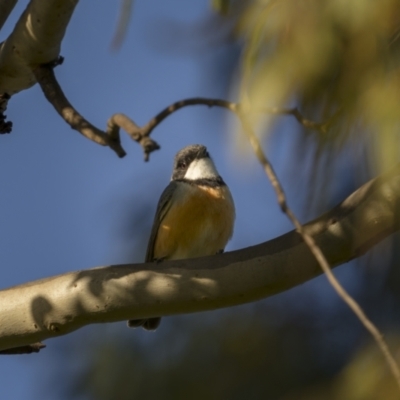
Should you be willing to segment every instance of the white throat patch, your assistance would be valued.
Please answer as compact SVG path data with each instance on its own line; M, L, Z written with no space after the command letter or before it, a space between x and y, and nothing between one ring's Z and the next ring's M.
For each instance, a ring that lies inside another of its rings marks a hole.
M190 180L204 179L217 178L219 175L213 162L210 158L206 157L206 158L197 159L193 160L186 172L184 178Z

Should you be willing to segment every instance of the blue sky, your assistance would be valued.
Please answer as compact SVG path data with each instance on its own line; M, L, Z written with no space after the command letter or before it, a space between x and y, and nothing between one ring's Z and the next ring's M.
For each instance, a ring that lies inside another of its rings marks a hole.
M38 86L17 95L11 100L7 114L14 124L13 133L0 137L0 157L2 164L0 171L0 240L1 288L65 272L104 265L130 262L129 249L135 245L122 235L127 202L148 203L154 210L159 195L170 179L172 160L175 153L187 144L200 143L207 145L222 176L231 188L237 208L237 219L234 237L227 249L235 249L267 240L292 228L279 210L274 195L260 167L250 152L242 154L235 146L233 120L222 110L193 107L182 110L166 120L154 131L153 136L163 148L152 155L149 163L144 163L140 147L123 134L123 144L128 154L124 159L118 159L112 151L90 142L65 124L45 99ZM212 69L225 62L230 50L220 47L176 48L166 38L168 22L175 21L198 25L212 14L207 0L135 1L133 17L123 47L117 52L109 50L119 11L119 2L98 2L86 0L78 5L66 34L61 53L65 58L64 64L56 69L56 74L68 98L83 115L100 128L104 128L108 117L115 112L123 112L142 125L168 104L180 99L199 96L225 97L224 84L211 79ZM0 371L3 399L37 399L47 382L46 363L51 355L54 340L49 340L44 354L0 358ZM295 128L294 121L282 125L279 139L267 142L268 153L283 181L288 177L289 140ZM1 33L3 41L27 1L20 1L13 14L14 19L7 24ZM287 185L289 200L302 195ZM296 200L295 210L301 208Z

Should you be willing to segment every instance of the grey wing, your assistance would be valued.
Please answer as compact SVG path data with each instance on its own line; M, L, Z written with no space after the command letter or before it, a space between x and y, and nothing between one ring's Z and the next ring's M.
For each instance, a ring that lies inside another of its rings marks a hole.
M145 262L150 262L154 260L154 248L155 242L160 224L163 219L168 211L171 205L171 199L177 187L177 183L173 181L172 180L168 186L165 189L161 195L158 203L153 225L148 244L147 249L146 255Z

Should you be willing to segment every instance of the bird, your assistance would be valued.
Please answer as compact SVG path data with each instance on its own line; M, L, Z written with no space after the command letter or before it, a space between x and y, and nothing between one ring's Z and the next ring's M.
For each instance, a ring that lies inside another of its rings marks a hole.
M235 206L230 190L218 172L213 161L204 145L197 144L184 147L175 155L171 181L161 194L158 204L147 248L145 262L160 262L166 260L175 260L206 256L222 253L227 243L233 235L235 216ZM141 327L150 331L156 330L160 323L161 317L153 317L153 318L129 320L128 326L134 328Z

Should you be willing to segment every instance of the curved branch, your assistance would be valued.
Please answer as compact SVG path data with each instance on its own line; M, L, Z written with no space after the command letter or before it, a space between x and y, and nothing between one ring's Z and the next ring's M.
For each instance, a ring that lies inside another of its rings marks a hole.
M108 120L107 129L107 135L119 135L119 128L123 128L133 140L137 141L142 146L145 155L144 159L148 162L150 153L161 148L158 144L150 138L150 135L156 126L157 126L166 118L180 109L188 106L199 105L204 105L210 107L221 107L229 110L239 115L243 111L240 104L221 99L195 97L178 101L166 107L154 117L144 125L140 127L129 118L122 114L115 114ZM280 115L291 115L295 117L301 125L307 128L316 130L322 133L326 132L334 120L339 115L340 110L324 122L315 122L304 117L297 108L286 108L271 107L264 108L259 112Z
M244 249L210 257L145 264L113 266L65 274L0 291L0 350L17 347L65 334L89 324L210 310L254 301L289 289L321 274L322 270L307 246L296 231L292 231L273 240ZM313 237L331 266L337 266L363 254L373 246L392 233L400 229L400 221L396 217L400 202L400 164L392 171L364 185L331 211L304 226L305 232Z
M143 148L145 156L145 161L148 161L150 153L160 148L158 144L147 135L143 134L141 129L131 120L123 114L115 114L107 121L107 130L104 132L93 125L82 116L72 105L66 97L62 89L57 81L53 70L55 66L62 63L63 59L61 56L59 59L51 63L38 66L33 69L34 74L44 93L46 98L53 106L62 118L74 129L90 140L101 145L110 147L120 157L124 157L126 154L120 143L120 128L123 128L133 140L137 141Z
M141 128L144 135L150 135L154 128L170 115L180 109L188 106L197 105L204 105L210 107L216 106L228 109L234 112L238 112L241 104L219 99L206 98L198 97L190 98L178 101L168 106L160 112L145 125ZM297 108L265 107L257 111L261 113L277 115L291 115L302 125L306 128L315 130L325 134L330 126L340 113L340 109L324 122L317 122L309 119L302 115Z
M53 68L58 64L54 63L40 65L33 69L33 72L47 99L54 107L61 117L74 129L90 140L98 144L109 147L114 150L119 157L124 157L126 154L120 143L120 138L118 132L111 135L98 129L88 121L74 108L66 97L56 79ZM62 59L57 63L62 63Z
M112 137L119 136L119 132L120 128L124 129L132 139L139 143L143 149L144 153L144 161L148 162L150 153L156 150L161 149L157 142L150 138L148 134L145 134L144 130L138 126L135 122L125 115L121 113L117 113L110 117L107 123L107 134Z

